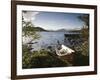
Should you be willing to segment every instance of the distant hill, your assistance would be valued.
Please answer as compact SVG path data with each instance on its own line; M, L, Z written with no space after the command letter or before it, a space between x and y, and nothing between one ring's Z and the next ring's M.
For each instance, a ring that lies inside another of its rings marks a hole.
M40 27L33 27L35 31L48 31Z
M67 31L72 32L80 32L82 30L73 30L75 29L71 30L64 29L52 30L45 30L44 28L38 27L34 27L32 28L36 31L41 31L54 32L63 32Z
M60 29L58 30L55 31L61 32L68 31L65 29Z
M68 30L71 32L81 32L81 30Z

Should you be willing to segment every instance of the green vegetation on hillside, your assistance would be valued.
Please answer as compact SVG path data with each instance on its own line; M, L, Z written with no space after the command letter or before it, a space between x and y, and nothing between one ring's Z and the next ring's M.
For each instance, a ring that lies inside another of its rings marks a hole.
M68 63L67 62L62 60L50 52L46 50L35 51L31 52L29 51L27 46L24 45L23 48L23 55L22 64L24 65L21 67L26 69L29 68L41 68L54 67L61 67L68 66Z

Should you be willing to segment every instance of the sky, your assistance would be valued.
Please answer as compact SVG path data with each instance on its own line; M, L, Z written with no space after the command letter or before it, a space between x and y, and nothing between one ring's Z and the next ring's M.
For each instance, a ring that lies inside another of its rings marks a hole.
M62 12L64 13L60 12L44 12L30 11L23 11L22 14L25 21L31 21L33 25L34 24L36 27L40 27L43 28L47 30L55 30L64 29L68 30L75 29L81 29L82 28L84 24L83 21L82 21L77 17L85 14L75 13L66 13Z

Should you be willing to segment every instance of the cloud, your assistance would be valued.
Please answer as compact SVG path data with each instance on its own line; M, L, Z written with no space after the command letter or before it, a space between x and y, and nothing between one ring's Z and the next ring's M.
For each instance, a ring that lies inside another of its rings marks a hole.
M40 13L38 12L26 11L25 10L22 14L24 19L24 21L29 22L27 21L32 21L36 19L36 15Z

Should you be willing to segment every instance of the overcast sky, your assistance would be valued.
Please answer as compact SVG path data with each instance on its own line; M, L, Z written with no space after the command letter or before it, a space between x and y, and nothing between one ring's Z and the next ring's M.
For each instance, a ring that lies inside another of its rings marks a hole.
M78 16L80 16L84 14L74 13L68 13L54 12L44 12L30 11L25 11L27 12L22 12L23 17L25 21L31 21L35 26L44 28L44 29L48 30L52 30L65 29L67 30L72 29L81 29L83 26L84 25L82 21L78 19Z

